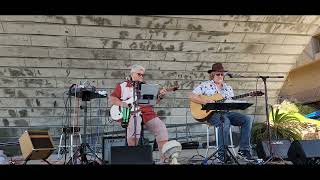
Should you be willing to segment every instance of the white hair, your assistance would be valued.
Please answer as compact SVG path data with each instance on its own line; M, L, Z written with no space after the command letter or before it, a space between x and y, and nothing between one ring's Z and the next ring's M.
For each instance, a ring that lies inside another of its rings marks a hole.
M131 73L138 72L136 71L143 70L141 71L145 72L145 68L140 65L132 65L131 69Z

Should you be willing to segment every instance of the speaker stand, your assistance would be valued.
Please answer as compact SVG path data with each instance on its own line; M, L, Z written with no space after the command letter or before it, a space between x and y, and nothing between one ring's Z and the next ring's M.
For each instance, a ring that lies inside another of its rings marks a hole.
M87 158L86 148L88 148L91 153L92 153L94 157L100 161L99 165L100 164L103 164L103 160L98 157L91 148L88 143L82 143L78 149L74 154L72 158L66 163L70 165L76 163L72 161L77 160L77 156L80 157L81 163L82 164L88 164L89 162ZM79 152L79 156L78 155Z
M286 162L283 158L273 155L271 156L265 161L264 162L263 164L266 164L270 162L283 162L284 165L290 165L287 163Z
M275 148L271 148L269 147L272 151L270 152L270 156L267 160L262 163L265 164L266 164L270 162L276 162L274 161L279 162L280 159L280 162L284 162L284 164L286 164L284 159L279 156L275 155L273 151L274 149ZM272 142L270 144L272 147Z
M84 104L81 108L85 109L84 110L84 133L83 138L84 136L84 141L76 151L74 155L70 158L67 164L73 164L75 163L74 160L76 161L78 159L74 159L76 158L78 153L79 153L79 156L77 157L80 157L81 164L88 164L89 162L88 163L86 148L88 148L93 155L93 156L99 160L102 165L103 163L103 161L98 156L92 149L86 141L87 137L86 131L87 125L87 101L90 101L90 97L89 97L88 93L83 93L82 100L84 103Z
M267 163L276 161L280 159L281 162L285 162L281 157L277 157L273 155L269 157L264 163L264 164L268 164Z

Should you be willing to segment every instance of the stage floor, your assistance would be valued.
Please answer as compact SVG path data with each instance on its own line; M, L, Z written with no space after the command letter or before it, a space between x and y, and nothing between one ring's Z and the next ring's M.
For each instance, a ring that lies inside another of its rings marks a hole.
M180 154L178 158L178 162L181 164L186 165L201 165L201 164L205 158L206 150L207 149L183 149ZM58 165L63 165L65 161L65 157L64 155L60 155L59 159L57 154L53 154L47 159L51 164ZM260 161L250 162L250 163L242 159L237 158L237 162L238 161L240 165L261 165ZM17 165L25 163L24 162L21 155L16 157L9 157L9 161L11 158L12 162L13 160ZM159 151L153 151L153 158L156 165L164 165L159 162ZM27 162L27 165L31 164L40 165L46 165L47 163L42 160L32 160ZM289 161L272 161L274 162L270 162L267 164L288 165L293 164ZM222 164L218 160L214 160L213 163L210 159L208 162L209 165L220 165ZM209 149L208 154L209 157L214 151L215 153L215 149ZM66 158L67 162L70 158L71 157L67 154ZM94 160L94 158L92 157L88 157L88 160ZM232 165L238 165L234 162L228 164ZM100 158L102 157L101 153L97 154ZM235 152L237 152L238 148L235 148ZM253 156L257 159L258 157ZM230 148L231 152L233 151ZM163 164L168 164L169 163L165 163ZM216 158L211 158L214 159Z

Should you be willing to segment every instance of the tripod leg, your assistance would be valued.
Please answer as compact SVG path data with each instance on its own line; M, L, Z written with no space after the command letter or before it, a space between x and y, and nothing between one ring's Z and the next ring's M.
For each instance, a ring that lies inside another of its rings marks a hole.
M82 150L81 151L82 146L81 146L74 152L76 153L73 153L72 157L71 157L67 163L67 164L72 165L70 164L74 164L75 160L77 160L77 156L79 152L80 153ZM81 157L81 154L80 155Z
M211 155L207 158L202 161L202 164L207 165L207 162L219 152L220 148L217 149L219 150L217 150Z
M73 134L71 134L70 137L70 155L72 158L72 162L73 160L73 155L74 157L73 149L73 145L74 147L73 142Z
M84 162L86 165L88 162L86 155L87 155L86 152L86 148L87 144L81 144L80 152L81 160L82 164Z
M95 157L96 158L100 161L100 164L103 164L103 160L95 153L94 152L92 148L87 144L86 146L89 150Z
M223 160L225 164L227 160L227 155L226 151L227 153L227 148L228 148L225 141L225 137L223 136L225 136L224 129L224 123L225 121L223 116L223 112L221 110L220 115L220 123L221 123L219 128L221 133L222 139L222 148L224 148L223 151L224 158Z
M49 165L52 165L50 162L45 159L41 159L44 161Z
M230 157L239 165L240 165L236 158L235 158L229 149L227 147L227 152L229 157Z
M278 159L283 162L285 162L285 160L283 158L274 156L275 155L272 155L262 164L266 164L275 160Z
M266 164L270 161L272 160L272 156L271 156L263 163Z
M64 157L64 165L66 163L67 151L67 133L65 133L64 139L65 137L64 142L64 151L65 149L64 154L65 152Z

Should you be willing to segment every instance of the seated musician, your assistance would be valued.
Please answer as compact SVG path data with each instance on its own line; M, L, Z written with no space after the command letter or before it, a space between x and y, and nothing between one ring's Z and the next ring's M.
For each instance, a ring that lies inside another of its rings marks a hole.
M217 93L221 94L225 99L231 99L234 95L232 87L224 82L224 74L225 70L221 63L216 63L212 65L212 69L207 71L210 75L210 80L203 82L193 90L189 97L191 101L200 104L212 103L215 101L211 101L201 98L199 95L211 96ZM230 125L237 126L241 126L241 133L239 149L238 153L239 157L241 157L247 160L252 160L251 151L250 140L252 124L252 120L249 116L236 112L231 112L229 111L224 113L224 130L223 128L224 141L226 145L230 144L229 131ZM219 145L218 158L222 161L224 161L224 154L222 140L222 133L219 129L218 136L218 147ZM213 113L213 116L208 119L207 122L217 127L221 127L220 118L220 113Z
M164 122L160 120L160 119L154 111L151 105L140 105L141 116L136 116L136 129L134 126L134 122L133 115L130 116L129 123L127 129L127 141L129 146L133 146L137 145L140 138L141 126L142 120L146 127L155 137L159 148L160 156L160 162L164 162L165 159L161 152L163 145L168 142L168 132ZM145 71L145 68L139 65L133 65L131 69L130 80L125 81L117 84L115 88L111 94L110 99L111 104L128 108L129 106L126 102L121 102L133 97L133 82L143 82L144 75ZM167 90L163 89L160 92L159 97L156 103L159 103L161 98L166 94Z

